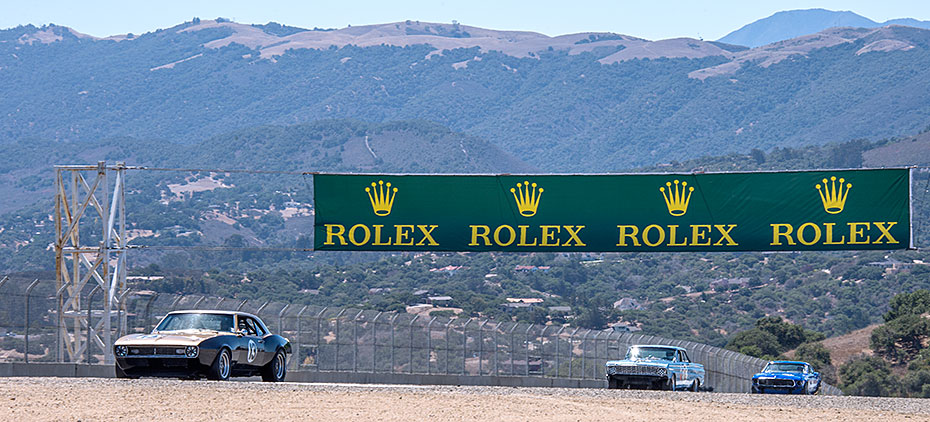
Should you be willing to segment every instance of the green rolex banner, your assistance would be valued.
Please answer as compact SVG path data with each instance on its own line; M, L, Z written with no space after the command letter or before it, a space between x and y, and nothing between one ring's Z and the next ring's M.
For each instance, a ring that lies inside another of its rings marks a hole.
M315 246L316 250L411 251L753 251L900 249L911 248L910 169L869 169L818 171L675 174L572 175L457 175L315 174Z

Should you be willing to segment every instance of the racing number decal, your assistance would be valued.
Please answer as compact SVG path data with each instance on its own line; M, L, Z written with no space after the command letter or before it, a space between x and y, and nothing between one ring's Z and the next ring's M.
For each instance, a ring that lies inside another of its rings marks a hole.
M248 345L248 350L247 361L250 363L254 361L257 355L258 351L257 345L256 345L255 341L250 339Z

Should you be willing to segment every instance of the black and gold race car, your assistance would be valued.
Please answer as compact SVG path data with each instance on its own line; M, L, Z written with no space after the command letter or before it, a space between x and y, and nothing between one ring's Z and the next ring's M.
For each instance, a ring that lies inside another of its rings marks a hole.
M277 382L285 379L287 358L291 351L291 346L288 340L271 332L257 316L243 312L229 311L189 310L172 312L166 315L150 334L135 334L122 337L114 343L114 353L116 360L115 372L118 378L134 378L145 376L196 378L204 377L217 380L225 380L232 376L261 376L264 381Z

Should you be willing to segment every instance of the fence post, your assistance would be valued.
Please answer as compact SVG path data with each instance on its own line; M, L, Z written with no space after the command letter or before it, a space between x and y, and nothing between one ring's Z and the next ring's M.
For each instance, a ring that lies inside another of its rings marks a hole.
M153 293L148 300L144 309L143 318L144 324L143 328L143 332L149 332L154 330L154 326L149 330L150 318L150 310L152 304L158 296L158 293Z
M376 333L377 320L382 316L383 312L378 312L378 314L373 318L371 322L372 326L371 332L372 338L372 373L377 372L377 363L376 359L377 355L377 331Z
M529 375L529 346L530 342L528 336L530 331L534 325L530 324L525 332L525 358L526 358L524 375L527 376Z
M279 335L283 333L283 316L287 309L289 308L290 304L285 304L285 306L279 311L278 316L278 324L277 331Z
M347 308L343 308L335 317L335 321L336 325L335 330L335 347L334 370L339 372L340 350L340 320L343 314L346 312Z
M413 326L415 322L419 317L421 315L417 314L411 321L408 327L409 329L409 366L408 373L413 374L413 366L414 346L413 348L414 341Z
M294 356L296 356L295 363L293 366L295 370L299 370L301 363L300 357L302 337L302 314L305 312L309 305L305 305L297 314L296 335L296 340L295 351Z
M395 333L396 327L395 323L396 319L400 314L395 314L390 323L391 327L391 349L390 347L391 353L391 373L395 373L396 362L395 359Z
M515 370L515 366L514 359L516 352L515 348L514 335L514 331L517 327L519 325L515 322L509 332L510 338L510 357L511 369L510 376L516 376Z
M205 297L207 296L203 295L192 305L191 309L197 309L200 304L207 298Z
M426 358L427 362L427 374L431 374L431 358L432 346L431 335L432 331L431 327L437 317L432 317L427 325L427 354Z
M87 310L87 323L86 348L86 354L85 363L90 364L91 351L92 339L91 341L92 327L92 308L93 298L97 292L101 291L101 288L98 284L90 293L88 297Z
M483 330L488 321L484 320L479 324L478 329L478 374L479 376L483 375Z
M237 305L236 311L241 311L241 310L245 305L248 301L248 299L243 299L238 306Z
M555 364L556 368L555 375L556 379L561 377L560 354L560 350L559 346L561 335L564 330L564 325L555 333Z
M215 309L220 309L221 304L225 301L226 298L224 297L220 297L220 298L217 302L213 307Z
M184 296L179 294L171 304L169 308L168 312L170 312L174 311L179 302L183 299Z
M63 316L61 311L62 295L71 283L63 283L56 293L56 304L58 304L58 313L56 331L56 362L62 362L63 343L61 336L61 331L63 323ZM6 277L0 281L0 288L5 283Z
M255 315L260 317L260 313L270 304L270 301L265 301L254 313Z
M328 310L328 307L324 307L316 316L317 322L317 340L316 344L317 350L315 360L317 372L321 371L322 357L322 334L321 336L322 328L322 317L324 313Z
M494 330L492 332L492 340L494 347L494 351L493 355L494 361L494 376L499 376L498 353L499 346L498 345L498 334L500 327L500 322L496 322L494 326Z
M125 299L129 296L132 291L131 287L126 289L117 299L118 304L117 309L118 320L117 325L118 338L124 336L127 330L127 325L128 323L124 320L127 318L128 310L126 310L126 306Z
M581 352L582 358L581 379L586 379L586 349L587 338L591 331L587 329L581 341Z
M452 323L452 318L445 324L444 330L445 334L444 340L445 346L445 375L449 375L450 351L451 347L450 342L450 327Z
M540 375L545 377L545 374L542 370L543 364L545 361L544 344L546 337L546 331L551 327L546 324L540 332L539 336L540 342L540 358L541 356Z
M568 347L569 355L568 353L569 370L568 377L573 379L573 358L574 354L573 350L574 344L574 337L577 332L581 327L576 327L569 336L569 349Z
M30 296L32 291L36 286L39 282L39 279L36 279L27 287L26 291L25 304L24 308L25 314L25 335L24 339L25 345L24 355L25 359L25 363L29 364L29 332L30 318L29 314Z
M359 318L364 311L360 310L353 319L353 341L354 345L353 352L353 372L358 372L358 322Z
M467 327L473 320L473 318L469 318L463 326L463 351L462 355L463 369L463 375L467 375Z
M598 341L601 334L603 334L603 331L599 331L595 334L594 341L594 356L593 378L596 379L600 377L599 372L599 368L604 367L600 363L600 358L598 350Z

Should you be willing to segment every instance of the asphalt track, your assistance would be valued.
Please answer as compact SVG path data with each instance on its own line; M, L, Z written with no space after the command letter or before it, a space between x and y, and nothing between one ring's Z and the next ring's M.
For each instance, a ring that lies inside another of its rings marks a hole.
M833 396L793 396L588 389L332 384L188 381L165 379L126 380L93 378L0 378L0 421L87 421L212 420L413 421L672 421L711 420L730 421L763 420L888 421L893 420L930 421L930 400Z

